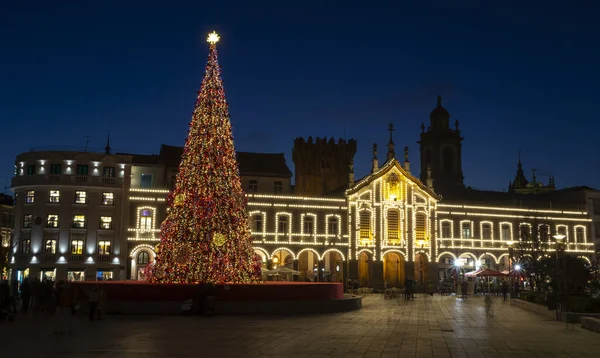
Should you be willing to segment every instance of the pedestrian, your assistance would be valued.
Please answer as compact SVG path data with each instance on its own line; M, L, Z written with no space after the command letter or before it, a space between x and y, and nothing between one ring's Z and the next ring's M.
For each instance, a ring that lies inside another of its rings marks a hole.
M22 283L21 287L22 309L24 314L28 314L28 309L30 305L31 299L31 288L29 282L29 278L25 278Z
M89 295L89 319L90 321L94 321L98 305L99 299L99 295L97 291L97 288L93 287Z
M486 316L488 316L492 317L493 315L493 309L492 307L493 303L491 295L488 293L489 294L485 295L485 300Z
M503 302L507 302L508 286L505 280L502 284L502 290L503 298Z

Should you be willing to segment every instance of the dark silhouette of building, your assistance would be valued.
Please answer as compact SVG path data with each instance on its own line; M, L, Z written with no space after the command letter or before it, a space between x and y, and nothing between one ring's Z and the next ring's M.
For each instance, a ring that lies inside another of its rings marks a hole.
M430 113L430 124L427 128L422 123L421 139L417 142L420 146L421 162L420 180L425 184L428 179L432 179L435 191L443 195L464 189L464 178L462 170L462 142L463 138L460 133L458 120L454 122L455 128L450 129L450 114L442 105L442 99L439 95L437 98L437 107ZM427 176L430 168L431 177Z
M353 159L357 149L356 144L356 140L352 139L346 140L340 138L337 142L332 138L317 138L313 141L313 137L309 137L306 141L304 138L295 138L292 156L295 167L295 194L307 196L319 196L338 190L347 188L353 181Z

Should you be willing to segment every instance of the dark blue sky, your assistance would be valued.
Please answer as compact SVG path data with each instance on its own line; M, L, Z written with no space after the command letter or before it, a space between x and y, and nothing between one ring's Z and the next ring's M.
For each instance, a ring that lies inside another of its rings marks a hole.
M454 1L436 1L414 6L399 6L392 1L320 1L296 2L272 2L222 1L213 6L204 1L132 2L119 6L114 2L72 1L14 1L0 5L0 118L4 132L0 162L0 184L13 173L14 157L19 153L40 146L83 146L90 135L90 147L102 148L109 129L114 150L149 154L158 152L160 144L183 145L195 98L202 78L207 54L206 34L214 29L220 34L219 53L238 151L285 152L290 168L293 139L298 136L355 137L358 141L358 152L355 158L357 177L369 171L372 143L380 145L380 161L384 160L388 121L395 123L397 154L408 144L414 169L418 172L418 141L421 123L427 121L438 94L443 95L445 108L460 121L463 135L463 168L466 184L478 188L504 190L515 174L518 148L529 177L532 166L538 169L538 179L546 181L549 173L555 174L557 187L580 185L600 187L600 169L596 157L600 150L596 135L600 128L598 116L600 72L600 26L597 20L598 6L591 1L528 2L496 2L460 1L461 5L448 5Z

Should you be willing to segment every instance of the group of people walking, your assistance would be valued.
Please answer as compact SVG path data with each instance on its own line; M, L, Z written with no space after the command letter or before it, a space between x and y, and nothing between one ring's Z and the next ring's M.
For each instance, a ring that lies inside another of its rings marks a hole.
M79 302L87 298L89 308L88 315L90 321L101 318L106 295L95 287L88 291L79 290L69 282L61 281L55 282L45 279L40 281L35 278L31 281L26 277L20 285L15 284L11 288L6 280L0 284L0 309L14 320L15 314L19 312L26 316L32 310L37 314L49 314L55 316L54 334L68 334L72 332L72 316L76 315L79 310ZM80 298L80 291L85 297Z

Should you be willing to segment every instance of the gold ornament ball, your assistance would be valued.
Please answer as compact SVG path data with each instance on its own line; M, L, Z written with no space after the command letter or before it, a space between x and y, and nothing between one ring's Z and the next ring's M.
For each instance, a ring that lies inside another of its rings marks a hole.
M179 206L183 204L185 197L185 195L183 194L179 194L175 197L174 204L177 206Z
M214 245L220 247L224 245L226 240L226 238L223 234L219 233L215 233L212 240Z

